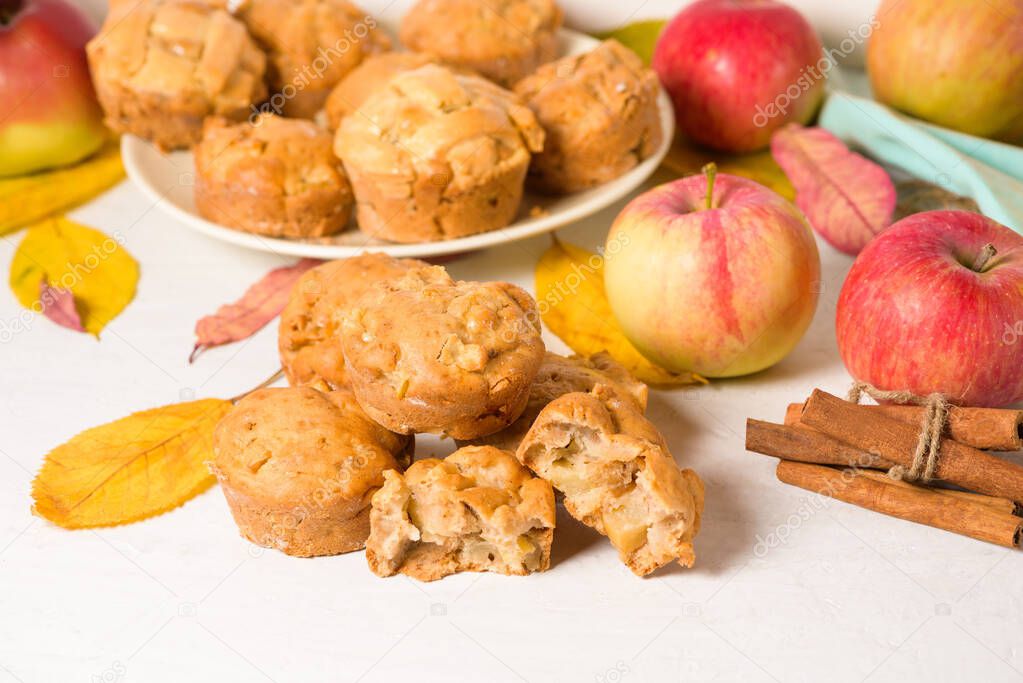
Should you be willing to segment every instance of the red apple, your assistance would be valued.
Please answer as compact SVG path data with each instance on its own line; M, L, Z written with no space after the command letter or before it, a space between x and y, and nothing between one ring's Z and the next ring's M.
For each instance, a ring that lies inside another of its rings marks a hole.
M787 200L751 180L726 174L689 176L649 191L628 204L613 224L605 248L605 283L609 303L626 336L648 359L672 371L694 371L708 377L728 377L753 373L777 363L791 351L807 329L817 306L821 264L812 232L801 212Z
M960 211L934 211L911 215L882 232L858 256L842 288L837 309L837 337L842 358L852 376L886 390L908 390L920 396L940 391L957 404L996 407L1023 400L1023 236L979 214ZM994 256L984 250L988 244L994 249Z
M981 2L966 2L962 0L884 0L877 13L878 23L868 45L868 70L875 95L881 102L919 118L974 135L999 139L1016 144L1023 143L1023 0L985 0Z
M4 102L4 114L0 116L0 176L18 175L76 162L95 152L105 140L107 134L102 122L102 113L96 99L86 61L84 45L95 34L95 28L81 12L62 0L0 0L0 101Z
M774 131L790 122L806 123L813 117L823 97L826 74L830 67L817 34L799 12L784 4L770 0L698 0L682 10L666 27L655 48L653 66L674 102L678 127L689 139L706 146L730 152L756 151L767 146Z

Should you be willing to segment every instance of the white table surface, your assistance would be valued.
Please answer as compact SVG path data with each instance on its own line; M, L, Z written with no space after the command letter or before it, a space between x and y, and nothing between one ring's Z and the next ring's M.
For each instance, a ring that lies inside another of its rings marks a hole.
M47 451L82 430L141 409L195 397L234 395L258 383L277 368L274 326L246 342L210 351L189 367L193 323L286 259L224 246L174 224L127 182L72 215L109 233L120 232L143 268L137 299L95 340L37 319L0 348L0 681L601 681L1011 681L1023 678L1023 559L1018 553L812 496L774 480L774 460L743 452L745 417L780 420L787 402L801 398L815 385L839 393L850 381L837 355L832 322L836 297L851 260L823 246L825 280L821 306L808 335L788 359L762 374L693 390L653 394L650 411L680 463L695 468L707 483L707 503L694 570L665 569L647 579L633 577L603 538L561 515L550 572L525 578L464 574L426 585L401 576L382 580L369 573L362 553L308 561L257 548L241 540L216 487L172 513L131 526L93 531L65 531L29 514L29 483ZM468 257L449 266L457 278L512 280L532 290L532 268L549 241L542 237ZM561 233L565 239L596 247L620 206ZM23 313L7 289L0 293L0 324L9 325ZM21 234L0 238L0 264L8 265ZM758 542L780 531L787 539L771 549ZM438 442L423 441L420 455L443 454Z

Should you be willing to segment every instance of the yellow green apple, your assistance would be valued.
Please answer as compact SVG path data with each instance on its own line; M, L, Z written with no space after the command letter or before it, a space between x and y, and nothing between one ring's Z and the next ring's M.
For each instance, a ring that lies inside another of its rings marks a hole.
M614 222L605 246L605 283L609 303L627 338L650 360L671 371L692 371L708 377L730 377L753 373L777 363L795 347L812 320L819 299L820 259L810 227L798 208L766 187L744 178L707 170L704 175L693 175L653 189L630 202Z
M96 29L79 10L62 0L0 0L0 99L4 104L4 113L0 115L0 177L18 175L74 163L90 155L102 145L107 135L88 71L84 47Z
M881 102L918 118L970 134L1018 144L1023 143L1023 0L884 0L876 13L877 25L868 43L868 71L875 96Z

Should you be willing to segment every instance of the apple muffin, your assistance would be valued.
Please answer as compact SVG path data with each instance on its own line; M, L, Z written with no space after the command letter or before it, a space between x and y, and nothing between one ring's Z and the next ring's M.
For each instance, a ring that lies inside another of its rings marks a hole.
M523 575L548 569L555 522L555 505L551 484L535 477L509 453L492 447L465 447L443 459L427 459L416 462L403 474L393 470L384 473L385 483L373 496L370 516L371 532L366 544L366 556L370 569L379 576L386 577L400 572L422 581L432 581L461 571L494 572L509 575Z
M386 52L368 57L342 79L331 91L325 103L325 113L328 126L331 130L337 130L343 118L357 110L370 96L399 74L416 69L424 65L438 63L437 57L428 54L413 52Z
M575 355L568 358L548 351L531 387L525 410L519 418L508 427L496 433L473 440L471 445L488 445L514 452L542 410L555 399L568 393L589 391L598 385L602 385L610 392L624 401L632 401L641 412L646 410L648 395L648 386L634 377L608 354L603 352L587 357Z
M383 254L366 254L354 258L327 262L308 271L297 281L280 316L278 341L281 364L289 383L294 386L317 384L321 382L332 388L348 386L340 335L343 314L376 282L400 278L412 268L429 266L424 262L411 259L398 260Z
M196 175L194 199L198 213L212 221L247 232L276 237L299 238L327 236L343 230L349 221L353 203L352 192L341 162L332 152L330 134L309 121L283 118L270 114L260 114L251 122L233 123L220 118L209 118L204 125L202 141L194 148Z
M467 67L501 85L509 87L539 66L556 58L558 53L558 32L563 20L562 10L551 0L419 0L403 18L400 29L401 42L410 49L438 55L445 63Z
M403 470L410 462L414 446L413 438L391 433L368 418L347 390L324 393L308 387L262 389L245 397L218 423L214 435L214 458L207 464L219 481L241 535L253 543L303 557L339 554L363 548L368 535L371 499L382 483L385 470Z
M572 516L609 538L624 563L637 575L644 576L675 560L685 567L694 565L693 540L699 529L704 499L703 483L691 469L679 470L662 436L637 408L635 402L621 398L601 385L589 393L569 393L553 401L542 411L515 454L521 462L564 494L564 506Z
M354 187L359 228L373 237L404 243L443 240L499 229L509 224L518 212L531 153L542 150L544 135L533 114L515 95L479 77L460 74L440 65L426 65L396 76L366 100L356 114L343 118L335 138L335 151L342 160Z
M291 117L312 118L321 110L331 89L367 56L390 49L390 41L372 16L346 0L244 0L235 13L246 25L251 33L264 48L269 58L268 71L271 93L268 105L273 112Z
M107 125L119 133L130 133L151 141L164 150L190 147L201 139L203 119L215 115L242 121L248 114L252 105L267 96L263 79L267 60L241 23L222 10L197 1L183 0L150 0L142 3L114 3L100 31L87 45L88 59L98 98L104 111Z
M535 303L525 291L508 283L455 281L439 266L412 269L399 279L376 283L344 317L341 336L348 379L361 405L371 417L392 431L403 433L423 432L444 434L464 441L498 431L515 421L525 408L532 382L545 355Z
M533 110L547 134L544 150L533 158L528 177L529 185L549 194L566 194L589 188L619 177L653 154L661 143L663 134L657 100L660 91L656 74L644 66L636 54L615 40L607 40L588 53L566 57L543 66L516 84L514 90Z

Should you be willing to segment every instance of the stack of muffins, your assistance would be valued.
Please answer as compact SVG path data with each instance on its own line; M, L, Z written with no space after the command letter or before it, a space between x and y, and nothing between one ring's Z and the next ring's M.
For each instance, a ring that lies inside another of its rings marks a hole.
M524 290L507 283L454 281L442 267L372 253L353 259L326 263L306 273L296 285L280 321L278 350L291 387L258 390L241 400L216 428L212 467L244 538L295 556L331 555L364 548L370 569L381 577L402 573L428 582L459 571L488 571L519 575L548 569L555 522L555 490L572 516L609 538L625 565L641 576L673 561L690 567L703 504L703 485L695 473L677 467L662 436L645 416L647 388L604 353L587 359L547 353L540 334L536 302ZM412 461L415 435L423 432L453 437L460 448L446 458Z
M102 30L87 48L92 72L109 127L152 141L164 150L193 149L196 165L195 207L207 219L242 231L294 239L327 237L348 229L353 212L359 229L373 238L404 243L444 240L500 229L517 219L525 185L547 194L567 194L595 186L620 176L655 151L663 135L657 108L658 80L636 55L612 40L587 53L556 60L562 13L552 0L419 0L402 20L399 39L408 51L399 53L374 18L345 0L144 0L140 3L114 2Z

